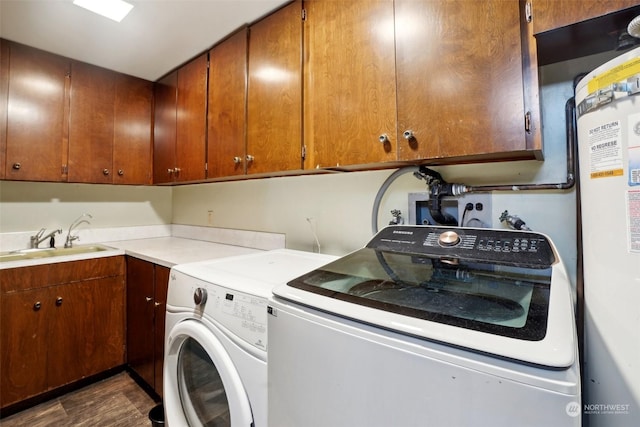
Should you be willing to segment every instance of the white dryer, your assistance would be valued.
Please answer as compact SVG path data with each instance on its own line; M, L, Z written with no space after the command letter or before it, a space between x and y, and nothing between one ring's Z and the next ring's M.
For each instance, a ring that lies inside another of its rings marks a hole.
M175 266L171 269L167 301L164 373L164 402L166 422L169 427L204 426L263 427L267 425L267 299L272 295L272 288L335 259L331 256L281 249L272 251Z
M269 316L269 425L280 427L424 427L489 426L496 427L580 426L580 381L573 302L566 272L549 238L538 233L483 229L398 226L381 230L366 247L275 288Z

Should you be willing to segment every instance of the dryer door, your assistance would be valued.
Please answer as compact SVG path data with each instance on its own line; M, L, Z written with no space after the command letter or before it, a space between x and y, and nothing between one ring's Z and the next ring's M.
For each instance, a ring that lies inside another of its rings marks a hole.
M213 332L197 320L187 320L177 324L167 335L164 369L164 403L167 421L169 426L252 426L253 418L249 401L236 368L220 341Z

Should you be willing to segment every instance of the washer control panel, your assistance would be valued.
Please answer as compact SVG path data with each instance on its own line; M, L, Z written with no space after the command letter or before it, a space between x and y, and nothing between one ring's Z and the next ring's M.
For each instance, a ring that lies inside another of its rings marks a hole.
M423 226L390 226L379 232L368 244L368 248L393 252L408 253L441 257L449 259L455 258L486 262L495 262L540 268L547 268L555 262L554 252L547 237L538 233L507 230Z

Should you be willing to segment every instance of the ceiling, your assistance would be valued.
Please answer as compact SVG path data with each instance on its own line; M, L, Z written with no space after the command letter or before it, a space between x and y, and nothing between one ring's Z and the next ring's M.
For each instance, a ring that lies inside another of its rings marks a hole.
M135 6L126 18L118 23L73 5L73 0L0 0L0 37L116 71L154 81L174 68L204 51L241 26L252 22L291 0L126 0Z

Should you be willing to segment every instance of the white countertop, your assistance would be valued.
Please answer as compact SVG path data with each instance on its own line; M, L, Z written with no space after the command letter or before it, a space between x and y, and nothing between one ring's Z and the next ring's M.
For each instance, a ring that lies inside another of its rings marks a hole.
M64 255L0 262L0 269L13 268L122 255L129 255L170 268L177 264L189 263L230 256L250 254L267 250L285 248L285 234L244 230L225 229L212 227L192 226L172 224L171 225L123 227L78 230L78 235L82 237L80 246L94 245L106 248L106 250L68 255ZM8 252L26 247L30 238L36 231L0 233L0 250Z
M156 238L110 242L109 241L108 246L122 250L128 255L158 264L169 268L177 264L194 262L230 256L249 254L263 251L258 249L176 237L160 237Z

